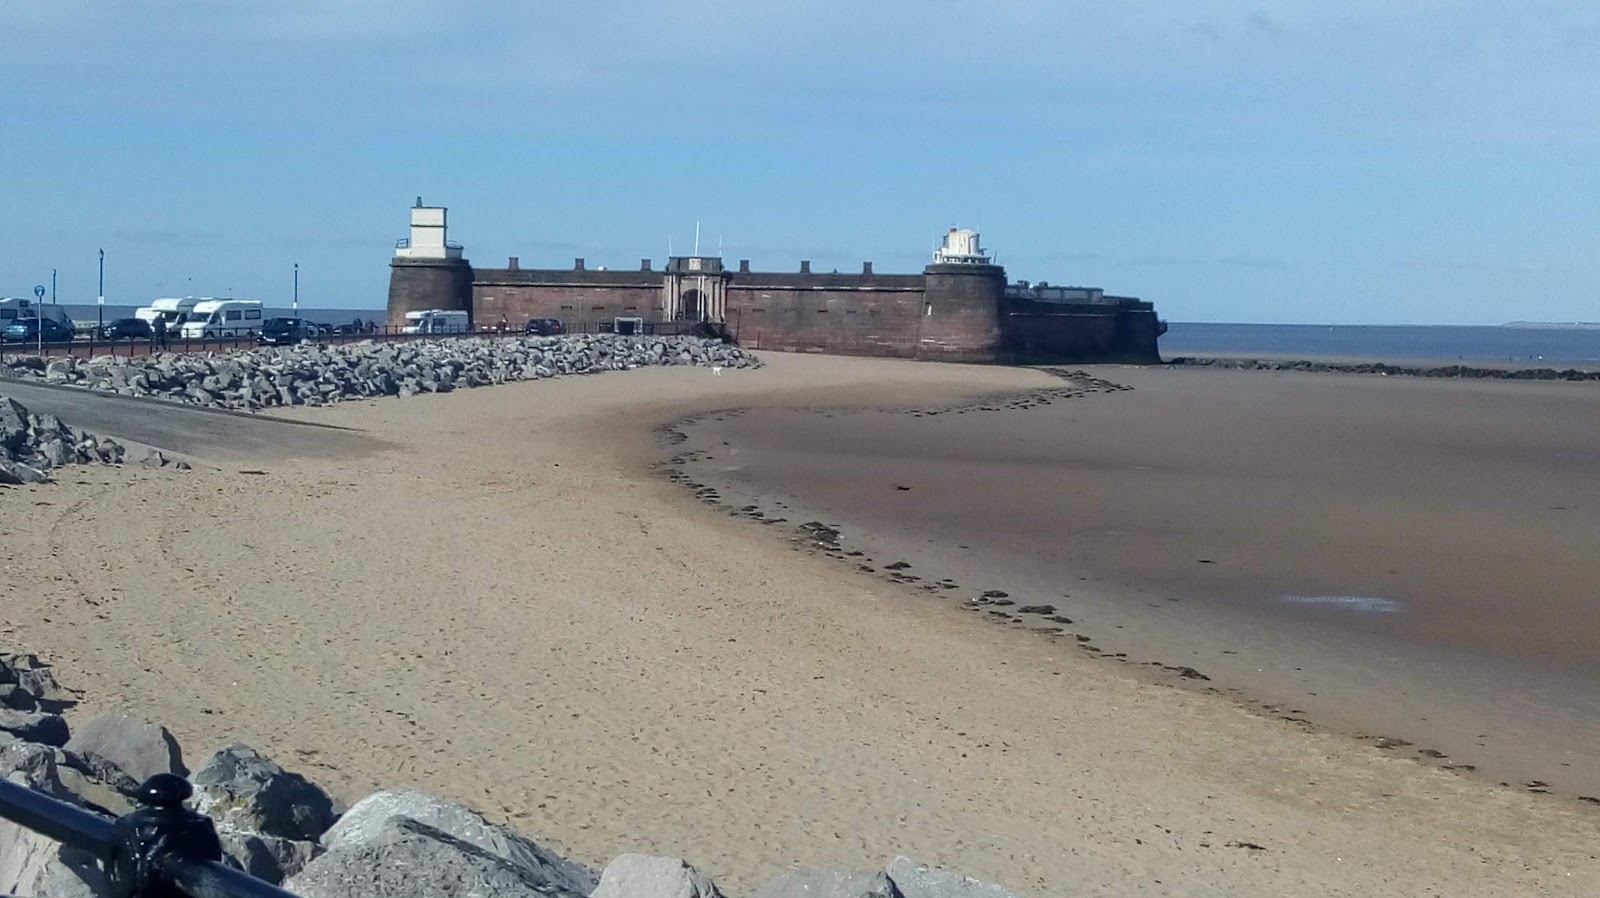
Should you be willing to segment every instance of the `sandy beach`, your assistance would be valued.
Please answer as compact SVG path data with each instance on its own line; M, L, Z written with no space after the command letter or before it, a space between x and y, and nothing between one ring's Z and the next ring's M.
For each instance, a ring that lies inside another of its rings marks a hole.
M933 407L1062 384L1040 371L768 354L766 369L715 376L702 368L637 371L296 411L294 417L363 430L372 445L269 453L191 472L75 469L55 485L0 492L0 643L45 655L86 698L81 714L120 707L168 725L188 747L249 742L350 800L378 787L413 787L465 802L576 859L597 864L627 850L684 856L736 895L793 865L872 869L899 853L1038 895L1591 896L1600 877L1600 808L1421 764L1332 729L1314 728L1063 646L808 550L660 476L662 424L722 409ZM1484 446L1483 467L1516 460ZM1145 390L1070 400L1121 402ZM1478 645L1467 621L1456 649Z

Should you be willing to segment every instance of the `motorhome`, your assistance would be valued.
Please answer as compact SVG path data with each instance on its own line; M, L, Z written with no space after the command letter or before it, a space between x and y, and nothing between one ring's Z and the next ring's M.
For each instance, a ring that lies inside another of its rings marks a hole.
M57 305L40 303L30 298L0 298L0 329L19 320L40 317L52 321L71 329L75 325L63 308Z
M138 308L133 315L137 318L148 322L154 327L156 320L164 320L169 331L177 333L188 319L190 314L197 305L203 301L215 301L215 297L186 297L182 298L166 297L153 300L149 306Z
M261 327L263 316L263 303L258 300L219 300L203 300L195 305L182 325L179 334L182 339L212 339L222 337L242 337L254 335Z
M470 326L468 312L460 310L443 310L435 309L407 312L405 317L408 323L402 330L407 334L456 334L469 332Z

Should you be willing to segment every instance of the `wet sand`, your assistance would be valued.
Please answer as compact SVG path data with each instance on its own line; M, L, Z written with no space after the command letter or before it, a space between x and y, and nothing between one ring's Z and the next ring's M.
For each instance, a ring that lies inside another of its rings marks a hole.
M840 531L837 554L851 565L982 612L1002 624L1038 630L1075 649L1141 667L1234 694L1281 716L1332 726L1404 755L1529 788L1600 797L1600 413L1600 390L1591 384L1448 381L1349 375L1117 368L1090 370L1110 384L945 409L850 411L758 410L700 420L679 452L685 477L718 489L722 502L761 517L820 522ZM1017 614L1019 608L1047 606L1050 613Z
M78 716L118 707L171 726L194 764L213 748L243 740L353 801L374 788L417 788L471 804L557 851L593 865L628 850L685 857L737 896L793 865L873 870L898 853L1004 884L1023 896L1555 896L1589 898L1599 877L1600 811L1563 795L1536 795L1413 763L1372 745L1247 710L1231 699L1193 692L1062 645L808 551L661 478L657 427L690 414L740 407L939 405L1055 384L1033 371L772 354L761 371L643 370L295 411L295 417L353 428L375 443L356 452L309 455L272 451L191 471L79 468L52 486L0 491L0 643L47 656L85 700ZM1069 401L1126 403L1144 391Z

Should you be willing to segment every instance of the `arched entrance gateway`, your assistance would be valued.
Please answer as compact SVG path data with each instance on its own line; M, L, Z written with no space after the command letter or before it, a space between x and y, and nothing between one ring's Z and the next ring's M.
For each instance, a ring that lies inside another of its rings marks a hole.
M722 322L724 314L727 276L720 258L705 256L673 257L669 260L662 295L663 320L682 322Z
M697 289L691 289L684 292L681 296L681 303L678 318L685 321L699 321L704 320L705 307L703 294Z

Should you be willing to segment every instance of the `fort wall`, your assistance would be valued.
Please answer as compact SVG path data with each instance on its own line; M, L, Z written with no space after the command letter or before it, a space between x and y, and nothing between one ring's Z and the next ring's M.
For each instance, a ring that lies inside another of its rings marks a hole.
M473 268L444 236L445 210L420 205L412 209L412 238L399 242L391 268L389 324L404 325L406 312L430 309L463 309L478 328L493 327L503 321L519 331L530 319L557 318L574 330L607 330L617 318L638 318L651 325L703 322L717 325L747 348L977 362L1158 361L1157 340L1165 328L1150 304L1131 297L1106 296L1099 288L1007 283L1006 272L981 248L976 232L952 229L933 262L919 274L877 274L868 261L859 273L815 272L802 260L799 272L752 272L746 260L730 271L719 256L673 256L661 270L645 259L637 270L588 269L581 258L569 269L524 269L514 256L503 269Z
M478 269L470 288L475 320L485 326L493 326L503 318L519 329L531 318L553 318L573 323L610 321L618 317L638 317L650 321L660 320L663 310L663 275L660 271L547 270L508 269Z
M466 259L415 259L396 257L391 262L391 274L388 299L387 322L392 328L407 325L406 312L439 309L473 311L473 288L474 270Z

